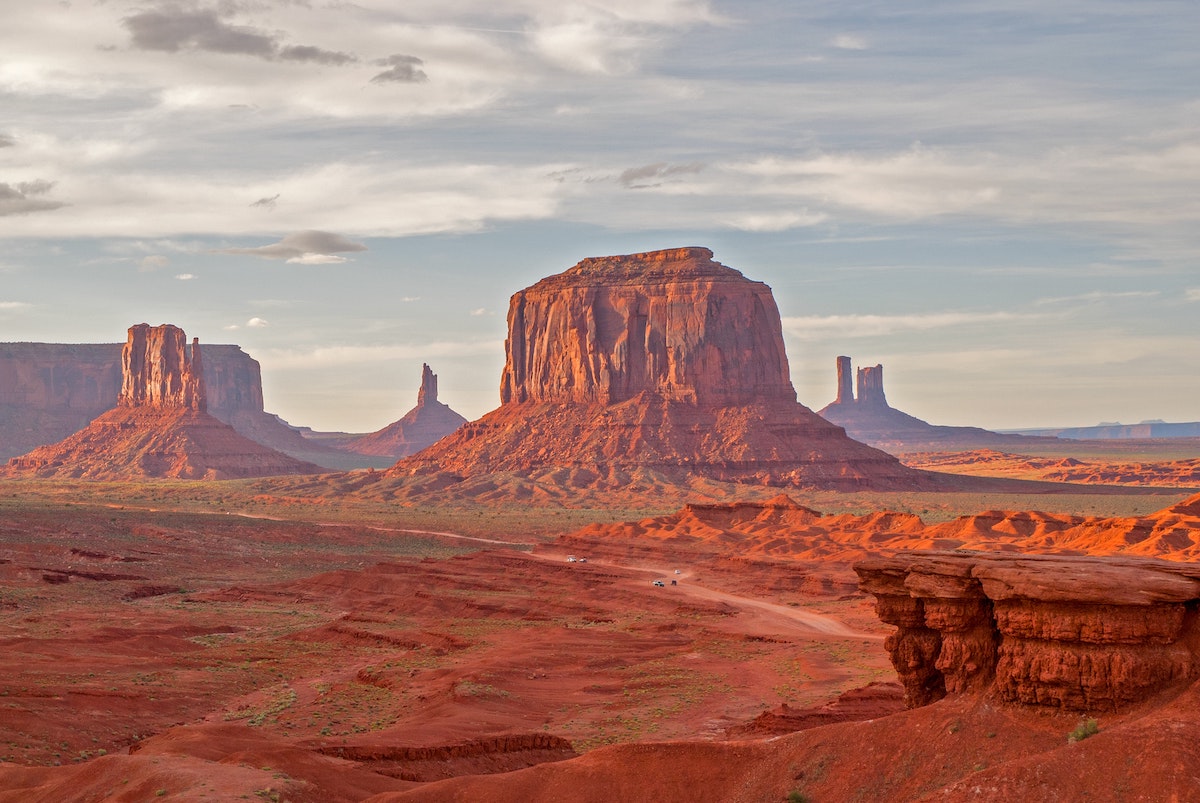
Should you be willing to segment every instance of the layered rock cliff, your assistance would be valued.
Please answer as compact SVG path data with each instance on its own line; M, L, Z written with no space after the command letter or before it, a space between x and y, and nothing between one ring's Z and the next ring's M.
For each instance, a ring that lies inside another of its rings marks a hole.
M545 279L511 297L505 367L501 382L501 402L599 403L614 404L648 392L664 400L723 406L775 400L795 401L778 313L770 288L712 260L712 252L702 248L684 248L625 256L586 259L568 271Z
M1200 678L1200 565L1123 557L1079 557L951 552L915 552L864 560L855 565L861 588L875 596L878 617L898 628L885 642L911 708L928 704L950 694L987 693L1007 702L1083 711L1118 710L1141 701L1160 690Z
M40 446L55 443L84 428L93 419L116 406L122 390L122 344L0 343L0 461L20 455ZM205 345L202 369L208 412L249 438L277 450L330 467L352 467L344 462L345 455L328 445L305 439L300 433L264 409L260 364L237 345Z
M912 487L933 484L928 475L904 468L892 457L858 443L798 403L790 381L780 319L770 288L714 261L706 248L683 248L648 253L590 259L515 294L510 301L505 365L501 379L501 407L397 466L392 473L446 471L462 475L578 469L591 473L638 468L727 480L833 487Z
M0 459L6 459L45 444L55 442L83 428L92 419L115 406L121 387L120 344L74 344L0 343Z
M884 389L882 365L859 367L855 379L857 398L851 390L851 358L840 355L837 359L837 398L818 412L821 417L844 428L847 434L854 439L893 453L902 454L919 451L1005 446L1019 447L1040 439L1017 435L996 433L982 428L933 425L890 406Z
M297 460L250 440L207 412L202 352L197 338L189 345L182 330L169 324L153 327L141 323L130 328L121 355L122 376L115 407L99 415L84 428L58 443L44 446L9 461L8 473L30 473L45 477L79 477L101 479L122 479L146 477L198 478L215 479L295 473L317 473L318 466Z
M437 377L427 364L423 364L421 381L416 405L397 421L375 432L339 443L340 447L357 453L398 458L417 453L460 428L468 420L438 400L438 386Z
M196 338L188 345L183 330L171 325L153 327L144 323L129 327L127 341L121 355L122 375L122 386L117 400L118 406L134 408L180 409L198 411L207 411L204 387L201 351Z

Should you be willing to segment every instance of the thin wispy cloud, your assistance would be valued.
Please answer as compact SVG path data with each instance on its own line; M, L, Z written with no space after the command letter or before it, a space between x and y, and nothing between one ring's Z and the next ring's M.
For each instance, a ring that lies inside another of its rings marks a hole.
M333 264L345 262L347 259L338 255L342 253L367 251L367 247L336 233L314 230L308 230L287 235L278 242L258 247L221 249L220 253L250 255L275 260L285 260L290 263L299 264Z
M1096 302L1101 301L1146 298L1155 298L1161 296L1161 292L1156 290L1149 290L1145 291L1093 291L1082 294L1035 299L1033 303L1040 306L1078 302Z
M661 186L663 181L675 176L699 173L704 167L703 163L671 164L664 162L659 162L625 170L616 178L619 184L632 189L640 189Z
M262 360L281 370L315 370L325 366L366 365L379 366L393 361L445 357L490 356L503 349L503 341L490 339L474 341L438 341L380 346L326 346L304 349L265 348L258 351Z
M262 197L250 204L251 207L257 207L269 209L274 209L281 194L277 193L272 196Z
M854 34L840 34L834 38L832 42L833 46L839 49L859 51L869 49L869 42L864 37Z
M808 340L835 338L874 337L904 332L925 331L1018 322L1028 322L1038 319L1036 315L1000 311L992 312L950 312L900 315L881 315L861 314L782 317L784 331L798 338Z

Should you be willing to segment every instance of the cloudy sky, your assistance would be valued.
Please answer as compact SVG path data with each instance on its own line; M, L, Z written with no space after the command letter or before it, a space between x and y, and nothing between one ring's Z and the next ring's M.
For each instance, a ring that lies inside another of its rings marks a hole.
M267 407L293 423L325 430L370 431L397 419L414 402L423 360L439 374L442 399L470 418L496 407L510 294L585 257L687 245L709 246L718 260L772 286L782 313L794 382L802 402L816 409L833 399L835 356L884 365L892 405L935 423L1011 427L1200 420L1200 342L1200 5L1193 0L963 0L959 2L819 0L181 0L28 0L0 26L0 341L118 342L133 323L175 323L207 343L237 343L262 363Z

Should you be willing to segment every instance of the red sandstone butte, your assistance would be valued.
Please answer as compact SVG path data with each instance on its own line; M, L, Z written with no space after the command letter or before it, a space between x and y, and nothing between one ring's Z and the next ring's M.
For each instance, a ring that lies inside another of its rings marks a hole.
M438 384L437 377L427 364L423 364L421 384L416 405L397 421L375 432L345 442L341 447L356 453L399 458L416 453L455 431L467 422L466 418L438 400Z
M726 480L813 487L868 488L915 488L933 484L928 475L905 468L889 455L849 439L842 430L798 403L790 378L779 313L769 287L719 263L708 249L694 247L588 259L511 296L499 408L392 469L392 475L441 471L466 476L507 472L524 473L576 471L576 482L587 483L601 476L637 469Z
M319 472L319 468L256 443L208 413L199 339L188 344L183 330L169 324L153 327L143 323L130 327L121 358L122 379L116 407L100 415L84 429L55 444L38 448L8 462L9 473L31 473L41 477L116 479L160 477L191 479L216 479Z

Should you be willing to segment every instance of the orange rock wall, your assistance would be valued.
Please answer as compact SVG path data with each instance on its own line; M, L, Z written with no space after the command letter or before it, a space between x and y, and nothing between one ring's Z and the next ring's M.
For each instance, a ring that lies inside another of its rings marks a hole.
M501 384L501 402L616 403L648 391L671 401L728 405L779 398L795 401L778 313L770 288L712 260L712 252L703 248L682 248L645 254L587 259L564 273L547 278L511 297L508 319L509 335Z
M56 442L86 426L93 419L116 406L122 390L122 344L1 343L0 348L0 460L22 454L38 446ZM260 365L236 345L205 345L202 368L208 411L228 423L241 424L240 416L265 416Z
M156 326L138 324L129 328L127 340L122 352L122 384L117 406L129 407L176 408L199 410L206 410L201 358L197 340L189 347L183 330L171 324Z
M1200 566L1130 558L1023 556L992 554L918 552L862 561L855 566L861 588L875 595L878 616L898 629L884 643L905 689L906 703L911 707L926 705L950 693L989 692L1008 702L1077 710L1118 710L1173 684L1200 676L1200 624L1195 611L1200 602Z

